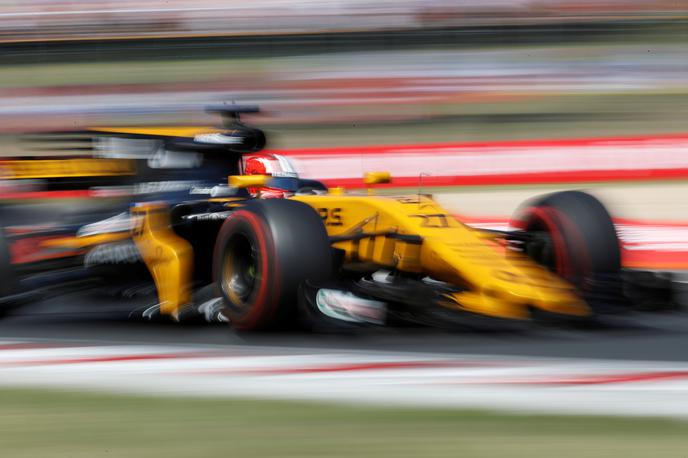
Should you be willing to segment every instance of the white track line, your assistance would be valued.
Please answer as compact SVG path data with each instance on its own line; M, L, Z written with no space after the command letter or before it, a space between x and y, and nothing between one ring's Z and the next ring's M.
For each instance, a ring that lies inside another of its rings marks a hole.
M0 385L49 388L62 388L148 394L292 399L415 406L483 408L534 412L688 417L688 363L615 361L572 359L493 357L389 352L339 351L236 346L88 345L62 345L45 341L34 346L13 346L17 341L0 342Z

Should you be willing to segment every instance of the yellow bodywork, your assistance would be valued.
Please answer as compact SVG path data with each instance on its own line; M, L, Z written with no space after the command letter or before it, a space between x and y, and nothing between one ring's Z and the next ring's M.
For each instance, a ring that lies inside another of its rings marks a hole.
M500 318L525 319L530 316L529 307L566 315L587 316L590 312L584 301L577 297L572 286L520 253L505 249L491 234L471 228L459 222L428 196L416 195L394 197L366 195L362 196L340 194L320 196L300 196L292 198L312 206L320 215L335 247L344 250L346 262L365 262L406 272L422 274L466 289L446 296L445 306L466 311Z
M366 172L363 178L364 184L370 186L370 185L387 183L391 182L391 174L388 172Z
M261 187L266 186L271 176L263 175L237 175L235 176L229 176L228 183L230 187L240 188Z
M154 280L158 294L161 313L169 315L177 319L181 307L190 303L191 297L191 286L193 263L193 249L188 242L174 233L170 224L168 207L163 204L147 204L133 207L131 211L136 218L138 224L133 229L133 238Z
M415 273L455 285L460 291L445 294L441 305L453 309L493 317L511 319L529 319L531 308L568 316L586 316L591 313L585 302L578 297L573 286L519 252L510 250L500 243L501 235L475 229L461 223L427 195L388 196L347 194L342 188L326 195L307 195L290 198L310 205L320 216L334 247L343 250L346 263L365 263L409 273ZM51 245L83 247L130 238L135 242L155 282L160 303L160 312L177 318L181 307L189 303L191 296L190 287L193 271L193 247L174 232L170 226L168 206L160 204L144 204L132 208L131 212L137 222L130 232L106 234L49 241ZM247 200L226 199L227 208L241 207ZM233 181L237 185L256 185L247 178L246 182Z
M181 137L192 138L198 135L205 134L220 133L217 128L197 126L135 126L127 127L124 126L120 127L92 127L87 130L99 133L133 135L149 137Z
M116 242L130 239L134 241L155 283L160 307L160 312L177 319L181 308L191 302L191 285L193 270L193 248L186 240L176 234L171 227L169 217L169 206L158 203L136 205L130 210L135 222L130 231L95 234L81 237L66 237L44 241L43 245L51 247L87 248L106 243Z
M80 158L76 159L41 159L0 161L0 179L22 179L55 178L94 177L111 176L122 176L133 175L135 171L134 162L126 159L109 159Z
M458 221L428 196L412 195L394 197L373 195L372 185L391 181L388 172L367 173L364 181L369 186L368 195L347 194L343 188L334 188L326 195L308 195L291 197L311 206L321 217L333 245L344 252L346 262L371 264L375 266L429 277L457 286L457 292L446 293L442 305L453 309L500 318L528 319L532 308L563 315L588 316L590 310L571 285L524 255L500 244L501 236L471 228ZM133 207L131 211L137 223L130 233L104 234L51 241L55 246L85 247L129 237L135 242L155 282L160 303L161 313L177 317L181 307L190 301L190 287L193 271L193 247L174 232L170 225L168 207L160 204L147 204ZM229 132L205 127L190 126L186 127L94 127L90 131L111 134L150 137L195 137L203 135ZM230 177L229 184L239 188L265 186L267 177L259 176ZM34 176L35 170L19 170L23 167L37 167L41 160L27 165L4 162L5 167L18 177L27 178ZM130 162L102 162L98 165L108 168L108 173L129 173ZM57 161L45 161L55 172L54 176L71 176L72 172L68 166L58 166ZM96 175L95 162L79 162L76 170L88 170L89 175ZM242 207L243 200L222 198L228 208Z
M85 236L80 236L76 237L72 236L55 238L46 240L41 243L42 246L54 248L61 248L80 249L102 244L116 242L129 239L131 238L131 234L127 232L113 232L111 233L104 233Z

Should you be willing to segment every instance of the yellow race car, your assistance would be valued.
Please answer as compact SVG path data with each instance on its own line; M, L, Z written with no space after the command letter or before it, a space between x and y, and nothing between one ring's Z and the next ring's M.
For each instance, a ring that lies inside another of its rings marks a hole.
M259 151L264 143L263 132L240 122L238 112L256 110L230 105L216 108L226 119L224 128L177 127L163 128L93 128L90 133L100 141L115 139L118 150L150 148L160 161L175 161L180 170L211 157L213 180L220 174L227 180L212 187L192 180L185 191L171 185L176 194L151 199L134 196L128 213L84 226L74 235L47 240L46 246L84 251L85 274L111 285L123 277L150 280L155 299L144 308L143 316L167 316L177 321L200 316L227 321L239 330L265 330L300 324L319 331L407 323L451 327L527 321L539 317L589 318L606 306L626 306L621 289L620 244L608 211L593 196L577 191L554 193L525 204L514 217L512 231L479 230L464 224L427 195L377 195L374 186L394 179L383 171L365 174L366 192L351 192L341 188L326 189L320 182L302 179L292 170L249 167L243 155Z

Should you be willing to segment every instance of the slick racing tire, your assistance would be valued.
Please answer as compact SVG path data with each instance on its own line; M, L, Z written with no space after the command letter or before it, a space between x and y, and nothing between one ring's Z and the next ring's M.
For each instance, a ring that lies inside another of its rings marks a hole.
M224 223L219 233L214 252L214 278L220 294L225 300L227 317L234 328L246 331L284 328L296 322L298 288L306 279L321 281L330 278L333 265L329 239L321 218L312 208L301 202L278 199L253 201L230 215Z
M565 191L542 196L527 203L517 211L511 223L512 227L526 232L528 236L524 244L524 252L537 262L545 266L573 284L594 309L607 306L627 305L622 291L620 242L610 215L602 203L589 194L579 191Z

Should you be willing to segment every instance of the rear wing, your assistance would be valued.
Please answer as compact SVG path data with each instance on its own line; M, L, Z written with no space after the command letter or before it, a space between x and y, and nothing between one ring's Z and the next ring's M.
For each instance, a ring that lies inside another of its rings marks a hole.
M188 126L117 127L93 127L89 131L106 136L144 140L152 140L164 145L165 148L176 151L195 152L202 153L210 151L216 151L242 154L258 152L265 147L265 133L260 129L243 124L240 119L241 113L256 113L260 111L259 106L249 105L223 104L206 107L206 112L220 114L223 119L224 129L210 127Z
M254 105L220 104L206 107L206 112L220 115L223 120L223 127L185 126L97 126L78 131L53 132L26 136L22 139L23 149L33 156L58 155L63 156L125 158L144 159L162 151L185 153L215 154L238 160L242 154L259 152L265 145L265 135L263 130L241 123L240 114L261 112L259 107Z

